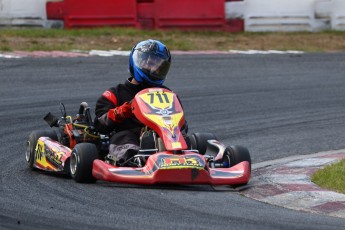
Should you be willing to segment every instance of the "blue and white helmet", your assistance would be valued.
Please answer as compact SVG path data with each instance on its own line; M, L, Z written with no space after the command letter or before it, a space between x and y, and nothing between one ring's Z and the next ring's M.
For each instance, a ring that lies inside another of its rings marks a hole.
M152 39L140 42L135 46L133 48L130 54L129 63L129 71L136 81L150 85L155 86L161 86L164 82L168 73L170 67L171 61L171 57L170 52L164 44L157 40L150 40Z

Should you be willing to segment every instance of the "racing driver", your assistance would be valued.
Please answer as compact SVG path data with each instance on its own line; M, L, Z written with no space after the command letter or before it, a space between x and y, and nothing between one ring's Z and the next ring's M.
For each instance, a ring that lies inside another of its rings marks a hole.
M107 161L115 165L124 166L128 163L139 150L140 142L140 137L141 131L144 126L134 117L131 108L131 101L138 92L146 88L153 87L159 87L169 89L163 85L169 70L171 63L171 56L168 48L159 40L149 40L141 41L132 48L129 59L129 69L130 76L123 84L119 84L110 88L103 93L96 103L95 113L96 115L95 126L98 131L104 134L111 134L109 149L109 153L106 157ZM182 128L182 132L185 136L188 129L186 121Z

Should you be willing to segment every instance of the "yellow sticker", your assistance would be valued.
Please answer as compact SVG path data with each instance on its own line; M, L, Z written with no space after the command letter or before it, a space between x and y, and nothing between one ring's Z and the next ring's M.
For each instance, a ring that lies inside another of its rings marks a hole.
M170 92L154 91L156 92L149 92L144 94L139 97L144 100L144 102L151 106L152 107L160 109L165 109L171 106L172 106L173 102L174 94Z
M173 148L182 148L182 146L180 142L173 142L172 145Z

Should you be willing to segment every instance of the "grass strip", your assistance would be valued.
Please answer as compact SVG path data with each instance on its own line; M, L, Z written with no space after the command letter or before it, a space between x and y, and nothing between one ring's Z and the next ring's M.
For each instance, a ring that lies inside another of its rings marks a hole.
M50 29L36 28L6 29L0 29L0 51L12 51L16 50L29 51L42 50L46 51L57 50L63 51L76 50L90 50L94 49L107 50L130 50L134 44L142 40L151 38L160 40L166 44L172 50L181 50L185 51L194 50L216 50L220 51L237 50L279 50L283 51L290 50L298 50L310 52L339 51L345 51L345 31L303 32L289 32L285 33L281 32L259 33L245 32L237 33L202 31L157 30L142 30L131 28L105 28L83 29Z
M321 187L345 194L345 159L337 163L329 165L313 174L312 179L311 177L312 181L313 182Z

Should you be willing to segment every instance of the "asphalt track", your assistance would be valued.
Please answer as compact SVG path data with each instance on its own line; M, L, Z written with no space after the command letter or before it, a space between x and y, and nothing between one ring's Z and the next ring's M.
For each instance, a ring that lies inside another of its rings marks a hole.
M127 78L128 57L86 57L82 58L42 58L0 59L0 128L1 149L0 154L0 229L7 229L220 229L344 229L345 219L291 210L250 199L232 191L215 191L211 186L136 186L104 183L90 184L78 184L68 178L27 170L24 154L25 139L32 130L48 128L42 119L47 112L59 114L59 102L65 103L67 112L72 115L76 113L80 102L87 101L92 108L98 96L108 87ZM344 53L332 54L239 55L176 55L166 84L181 96L191 132L213 132L226 144L239 144L249 147L254 164L290 156L344 148L344 122L345 106Z

